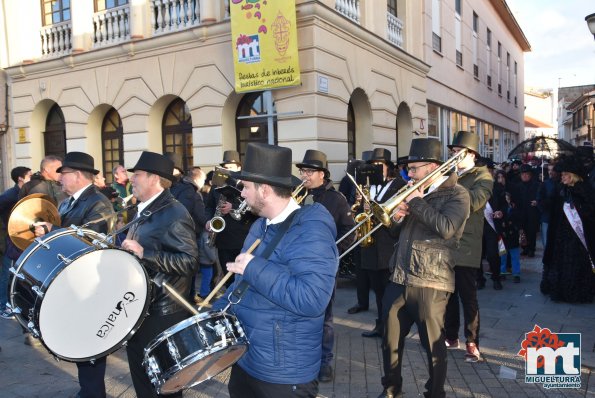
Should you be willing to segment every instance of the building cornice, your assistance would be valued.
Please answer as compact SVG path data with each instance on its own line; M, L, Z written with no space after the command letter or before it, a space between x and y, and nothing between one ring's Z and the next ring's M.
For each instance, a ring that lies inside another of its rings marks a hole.
M512 13L505 0L490 0L491 3L500 17L519 45L524 52L530 52L531 48L530 44L527 39L513 14Z

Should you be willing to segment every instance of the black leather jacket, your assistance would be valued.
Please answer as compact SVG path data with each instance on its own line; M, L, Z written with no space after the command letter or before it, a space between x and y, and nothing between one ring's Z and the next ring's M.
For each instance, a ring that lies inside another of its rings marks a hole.
M126 239L136 240L143 248L143 257L141 261L153 282L152 297L149 312L154 315L168 315L185 309L174 300L161 285L164 281L175 289L180 295L187 297L189 293L192 275L196 272L198 265L198 253L194 225L191 217L186 208L171 195L170 191L166 189L141 213L139 222L131 226Z
M72 208L65 212L61 217L61 225L66 228L72 225L80 226L114 213L112 204L93 184L83 191L79 198L73 203ZM107 233L111 231L115 223L115 217L100 222L87 225L86 228L102 233ZM67 206L67 198L65 203L60 206Z

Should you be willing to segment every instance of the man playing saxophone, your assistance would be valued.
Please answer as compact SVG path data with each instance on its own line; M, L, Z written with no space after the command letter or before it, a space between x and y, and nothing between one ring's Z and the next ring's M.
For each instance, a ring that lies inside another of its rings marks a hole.
M441 144L437 139L413 139L408 158L403 160L409 167L408 174L415 182L427 178L420 188L410 187L411 191L394 210L392 229L399 234L399 240L390 261L391 277L383 298L383 316L384 329L382 346L384 373L382 380L384 391L379 397L395 397L401 395L403 381L401 373L405 338L414 322L417 326L420 340L427 354L430 377L426 384L426 397L445 397L444 387L447 367L447 353L443 335L444 315L449 296L454 290L454 255L458 242L462 235L469 212L470 199L467 190L457 184L458 175L442 165Z
M339 192L335 190L330 177L326 153L316 150L307 150L301 163L297 164L304 187L307 191L304 202L307 204L310 200L323 205L333 217L337 231L337 237L341 237L355 226L350 207L345 197ZM319 382L329 382L333 380L333 372L332 365L334 340L333 317L333 305L335 290L334 288L331 299L325 311L323 331L321 365L318 377ZM349 248L355 241L355 232L349 237L342 240L338 245L339 254Z

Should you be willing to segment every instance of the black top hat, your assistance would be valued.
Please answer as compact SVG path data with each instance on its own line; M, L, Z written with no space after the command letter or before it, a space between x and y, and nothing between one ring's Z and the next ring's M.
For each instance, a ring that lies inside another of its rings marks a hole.
M241 165L239 152L234 150L226 150L225 152L224 150L223 160L220 164L220 166L223 166L227 164L236 164Z
M363 161L368 162L372 157L372 155L373 151L369 150L371 151L363 151L362 154L362 159Z
M466 148L474 152L479 157L479 136L474 133L466 131L458 131L454 136L452 144L448 145L447 144L448 148L459 147Z
M183 173L184 171L183 166L182 157L180 154L173 152L167 152L163 155L171 160L174 164L174 168L178 169L179 171Z
M309 168L319 170L324 172L325 176L329 173L327 160L327 156L323 152L316 150L307 150L301 163L295 165L299 168Z
M94 161L93 157L85 153L81 152L68 152L65 157L61 167L56 170L59 173L61 173L64 167L90 172L95 175L96 175L100 172L94 168Z
M440 141L432 138L417 138L412 140L409 155L400 162L406 164L416 162L430 162L439 164L443 163L441 154L442 150Z
M292 152L290 148L259 143L249 143L246 150L244 166L240 172L232 172L231 175L235 178L242 180L260 183L287 188L291 188L300 184L302 182L291 174L292 162Z
M371 158L366 162L370 163L379 162L383 162L388 165L392 164L391 159L391 154L389 150L384 148L376 148L372 151Z
M175 181L176 179L173 175L174 164L173 161L164 155L147 151L143 151L136 164L133 168L127 170L132 173L136 170L140 170L159 175L171 181Z

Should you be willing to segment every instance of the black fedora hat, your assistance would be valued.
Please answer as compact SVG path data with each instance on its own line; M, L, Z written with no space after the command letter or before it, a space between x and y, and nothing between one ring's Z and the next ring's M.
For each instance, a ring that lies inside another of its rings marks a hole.
M66 167L77 170L80 170L90 172L95 175L96 175L100 172L94 168L94 161L93 157L85 153L81 152L68 152L65 157L61 167L56 170L59 173L61 173L63 168Z
M474 133L466 131L458 131L453 138L452 144L446 146L451 149L454 147L459 147L466 148L471 151L475 153L478 158L479 156L479 136Z
M329 175L328 165L327 158L326 154L320 151L319 150L307 150L301 163L295 165L299 168L309 168L325 172L325 176Z
M291 188L298 185L302 182L291 174L292 162L292 152L290 148L260 143L250 143L247 147L245 157L245 161L241 171L230 173L233 177L241 180L267 184L287 188Z
M412 140L410 148L409 155L405 158L399 158L399 163L404 164L419 162L430 162L440 164L444 163L443 162L441 154L442 150L440 141L432 138L417 138Z
M180 154L173 152L166 152L164 155L174 163L174 168L178 169L182 174L184 172L183 165L182 157Z
M370 159L366 162L370 163L379 162L383 162L388 165L392 165L391 158L391 154L389 150L384 148L376 148L372 151Z
M164 155L157 153L147 151L143 151L136 164L133 168L128 169L129 172L133 172L136 170L140 170L161 176L171 181L175 181L176 179L173 174L174 165L173 161Z
M225 152L224 150L223 160L220 164L220 166L223 166L227 164L236 164L241 165L239 152L234 150L226 150Z

